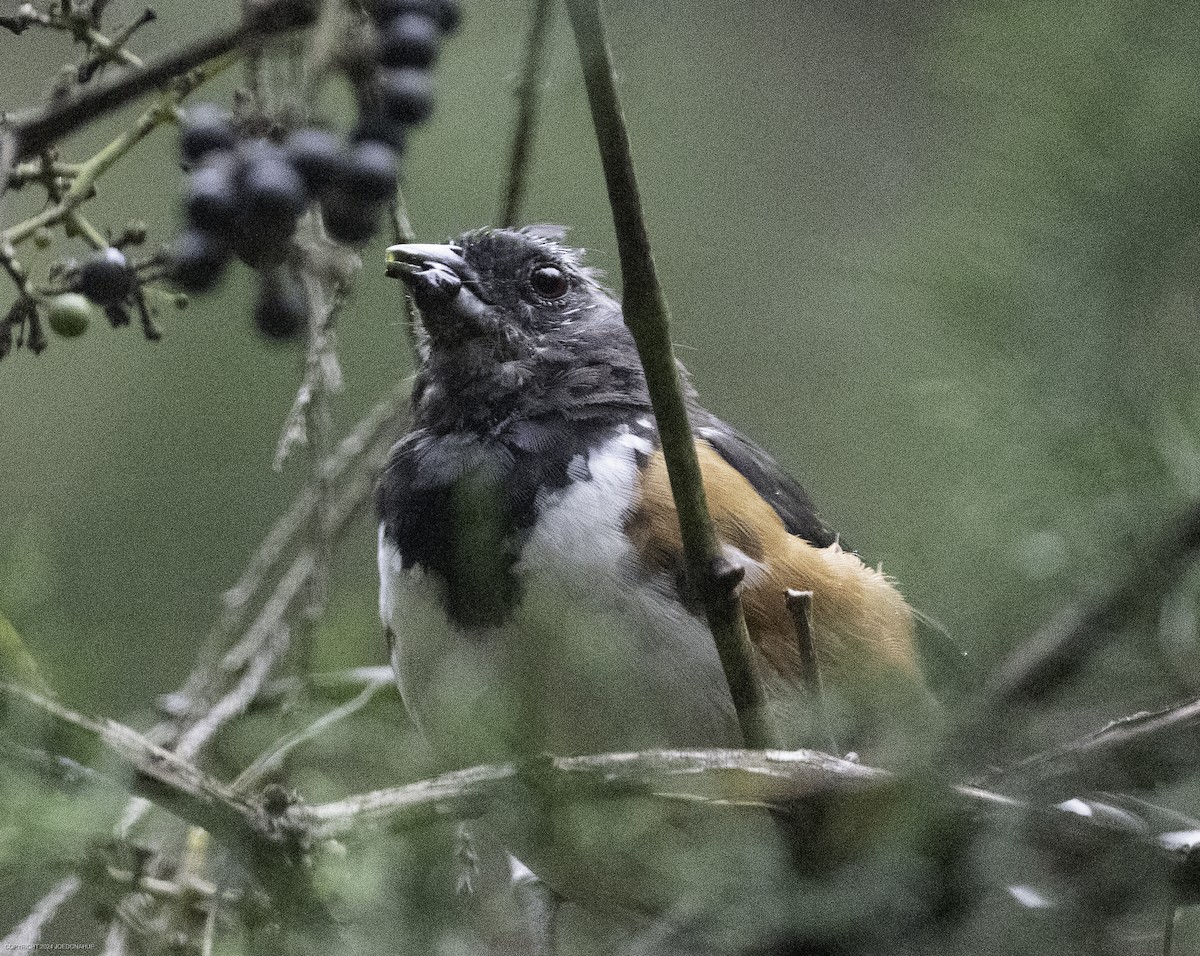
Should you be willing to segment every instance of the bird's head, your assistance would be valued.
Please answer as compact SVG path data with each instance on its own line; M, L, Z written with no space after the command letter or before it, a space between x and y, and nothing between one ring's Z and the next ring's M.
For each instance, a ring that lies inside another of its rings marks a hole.
M388 249L387 272L407 284L421 313L419 355L421 366L415 398L417 418L428 425L491 427L504 420L550 416L589 417L604 408L648 408L644 380L633 341L624 325L619 304L598 281L596 272L583 264L583 252L563 245L564 231L556 227L534 226L521 229L487 229L470 232L447 244L400 244Z

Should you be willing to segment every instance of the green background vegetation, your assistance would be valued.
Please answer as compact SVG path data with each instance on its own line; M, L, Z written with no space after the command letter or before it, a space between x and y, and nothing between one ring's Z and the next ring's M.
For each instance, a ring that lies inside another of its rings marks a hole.
M707 405L772 450L852 544L895 576L912 602L943 623L983 670L1071 598L1107 582L1200 487L1200 393L1195 387L1200 41L1196 3L1094 0L973 4L679 0L638 2L607 3L620 81L676 342ZM0 608L23 635L62 697L84 709L128 717L180 683L224 589L303 480L303 456L272 472L275 441L302 370L301 350L267 346L251 331L248 275L243 272L183 313L164 313L162 343L97 323L79 340L53 339L41 358L17 352L0 366ZM504 177L525 2L468 0L465 30L444 49L434 121L414 137L403 170L412 220L421 238L436 241L494 218ZM565 223L596 265L616 272L615 248L575 53L560 13L552 43L525 220ZM1121 712L1184 695L1196 678L1195 580L1089 673L1090 684L1032 729L1030 747L1079 732ZM364 251L365 270L338 328L347 385L334 410L345 427L410 370L397 286L382 276L382 238ZM373 532L365 520L340 552L332 610L319 633L320 666L384 662L376 612ZM157 240L177 228L180 181L173 133L164 129L103 180L93 221L145 218ZM37 102L54 66L73 57L64 37L0 34L0 110ZM171 44L233 15L233 5L164 1L134 49ZM71 159L113 135L127 115L85 133L65 151ZM0 888L21 880L16 844L0 842ZM31 212L32 189L6 201L9 221ZM15 893L14 915L42 886ZM114 2L110 22L141 7Z

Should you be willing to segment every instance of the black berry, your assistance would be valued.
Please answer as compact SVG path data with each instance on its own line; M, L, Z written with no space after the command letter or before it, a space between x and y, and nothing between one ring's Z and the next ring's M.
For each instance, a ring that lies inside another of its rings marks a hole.
M283 158L270 156L253 161L244 172L242 183L246 213L251 224L266 234L274 234L281 240L286 239L294 230L296 222L308 202L303 179L293 166Z
M187 214L191 224L200 228L228 235L234 227L239 208L239 199L236 178L236 163L231 154L225 153L213 157L192 174L188 183L185 203Z
M431 76L427 71L410 68L380 70L376 82L376 92L380 106L387 117L395 122L413 125L426 121L433 111L433 89Z
M339 189L332 191L322 203L323 222L330 237L339 242L349 245L362 245L371 239L377 230L380 207L378 203L365 200L348 194Z
M309 308L308 299L302 280L290 269L278 269L267 274L263 278L254 315L255 325L265 337L276 340L284 340L296 337L307 323Z
M390 118L378 109L366 108L361 112L358 124L351 136L352 141L357 142L373 141L384 144L389 147L398 155L403 154L406 148L407 135L405 125Z
M448 34L456 32L461 24L462 12L459 0L438 0L437 5L439 9L439 21L442 28Z
M379 142L368 140L356 145L345 160L343 178L345 189L354 198L379 202L390 199L395 193L397 186L396 154L391 148Z
M340 167L342 152L340 142L332 135L320 129L301 129L292 133L284 142L284 152L292 165L301 176L310 192L316 194L331 185Z
M96 253L81 265L75 278L74 288L96 304L104 307L116 305L126 299L135 287L136 278L123 253L111 246Z
M382 30L379 58L383 66L426 68L431 67L437 57L441 35L438 25L429 16L418 13L406 13L394 18Z
M233 147L236 136L229 114L215 104L201 103L189 108L185 113L181 130L181 152L184 160L190 164L198 162L207 155L218 150L227 150Z
M381 26L389 23L395 18L407 13L418 13L427 16L436 22L441 30L447 33L453 33L461 24L461 9L457 0L369 0L367 7L369 14Z
M229 262L230 252L228 243L221 238L205 231L193 228L187 230L176 239L169 250L170 276L181 289L190 292L203 292L213 287L220 280Z

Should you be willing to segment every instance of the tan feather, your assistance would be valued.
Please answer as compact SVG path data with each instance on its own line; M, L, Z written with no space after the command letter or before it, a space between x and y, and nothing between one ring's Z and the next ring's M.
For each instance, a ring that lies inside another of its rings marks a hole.
M885 681L922 682L915 646L913 611L890 579L835 543L823 549L788 533L779 516L751 485L705 441L696 442L710 512L720 540L748 570L740 593L751 639L773 675L791 682L799 677L800 660L794 628L785 597L786 589L811 590L814 638L823 673L831 684L855 691L878 678ZM648 570L675 572L682 567L682 542L662 452L657 451L641 471L640 499L627 518L626 528Z

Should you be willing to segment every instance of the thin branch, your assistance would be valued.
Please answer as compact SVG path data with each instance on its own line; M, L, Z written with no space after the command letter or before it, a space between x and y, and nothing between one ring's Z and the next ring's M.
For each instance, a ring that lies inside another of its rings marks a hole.
M0 246L14 246L32 236L37 230L58 224L74 217L78 207L92 196L96 181L109 169L161 124L174 121L175 108L195 89L230 66L237 59L232 53L205 63L194 70L173 90L163 94L153 106L140 115L133 125L81 165L70 186L59 201L26 220L5 230L0 238ZM23 147L24 141L17 141Z
M129 929L118 915L111 920L104 947L101 956L126 956L129 952Z
M55 701L18 686L0 683L0 714L6 734L20 745L37 748L47 739L54 740L54 756L67 758L111 777L132 794L150 799L158 806L196 826L202 827L235 851L239 848L278 857L279 840L267 837L271 824L262 810L186 760L152 742L129 727L108 719L87 717L65 707Z
M384 675L377 675L376 679L366 685L355 698L324 714L314 722L280 740L268 751L259 757L236 777L231 786L242 793L258 786L268 777L279 770L293 751L316 738L339 722L363 709L382 688L393 686L393 678L390 672Z
M624 319L635 340L648 385L681 529L688 579L702 600L747 745L764 749L775 745L776 737L770 721L764 688L754 665L752 648L739 601L732 589L721 584L722 559L709 513L693 436L671 342L667 301L657 276L643 215L628 135L615 86L614 73L597 0L568 0L567 6L578 48L615 226L621 265Z
M8 736L24 746L43 746L46 740L53 741L55 756L72 759L108 776L134 796L151 800L156 806L216 838L266 888L274 906L338 951L335 925L323 902L314 894L307 869L298 865L306 834L292 829L285 818L286 807L256 803L130 728L112 720L85 716L24 688L0 683L0 725Z
M1056 788L1102 785L1107 789L1125 786L1148 788L1165 782L1176 772L1190 774L1196 772L1197 733L1200 729L1200 699L1185 704L1123 717L1080 739L983 775L980 780L990 786L1046 786L1053 781Z
M836 755L840 753L829 714L824 691L819 660L813 635L812 616L813 592L788 589L785 596L786 604L792 617L799 650L802 676L810 697L817 724L829 748L830 753Z
M7 126L16 139L18 159L33 156L106 114L123 106L172 79L233 50L249 39L304 27L312 22L313 13L312 4L306 0L265 0L248 6L249 15L240 23L214 32L161 57L137 71L132 70L106 83L91 85L79 94L41 110L22 113L9 118Z
M492 801L520 798L528 784L557 796L653 794L725 799L732 794L753 794L753 802L793 799L838 787L852 789L872 786L892 779L888 773L814 751L737 750L655 751L572 757L543 757L525 764L511 763L482 766L456 771L400 787L376 791L320 805L297 805L288 811L289 824L318 840L339 838L364 825L383 826L393 830L407 830L439 819L477 817Z
M555 0L534 0L524 52L521 79L516 91L518 106L510 153L509 173L502 201L499 222L503 226L512 226L517 224L525 191L542 82L546 41L551 26Z
M289 633L287 628L276 622L274 630L270 631L261 652L252 659L241 678L228 693L215 702L203 716L191 724L170 749L182 760L192 761L224 725L246 711L289 645ZM142 799L131 801L126 808L115 830L118 837L125 838L151 807L153 801Z
M59 754L103 770L132 792L151 796L161 807L208 831L244 860L292 917L313 920L317 929L331 930L326 911L307 889L303 869L295 865L295 851L316 841L340 838L374 827L407 829L439 820L477 816L495 801L528 801L530 789L549 800L612 799L633 796L735 809L767 809L788 815L804 800L857 796L884 797L899 780L891 773L813 751L711 750L699 751L655 751L560 758L542 755L524 762L471 768L412 784L310 807L297 802L268 809L251 802L123 725L81 716L42 696L10 685L0 685L0 698L13 720L7 723L10 734L52 739ZM1143 823L1115 824L1111 814L1084 812L1066 805L1045 807L974 786L949 788L964 810L1031 822L1039 844L1071 858L1073 869L1090 859L1108 868L1117 852L1134 867L1149 866L1166 879L1147 882L1148 890L1180 903L1200 901L1200 844L1178 842L1176 833L1147 837Z
M287 813L288 826L308 833L312 840L339 839L381 828L404 831L440 820L478 817L496 802L529 802L531 789L548 799L617 799L633 796L731 809L768 809L787 816L806 800L817 799L825 807L832 798L883 797L899 780L893 774L814 751L709 750L618 753L566 758L544 756L525 763L475 767L407 785L314 806L294 805ZM1031 826L1040 847L1061 853L1077 872L1093 860L1098 870L1113 866L1114 852L1132 865L1146 866L1166 879L1147 883L1147 893L1164 893L1174 902L1200 901L1200 845L1175 849L1170 838L1147 837L1143 826L1116 827L1105 814L1082 814L1067 806L1047 807L970 785L949 788L963 812L998 818L1006 829L1017 823Z
M355 696L365 688L375 684L394 680L394 673L389 665L368 665L358 667L285 678L270 683L256 698L254 704L255 708L268 708L290 698L295 692L298 684L303 684L305 693L311 697L337 700Z
M88 47L93 51L90 59L79 67L78 74L81 82L88 82L103 63L108 62L120 64L139 70L146 68L144 62L124 46L140 28L156 20L156 15L152 9L146 9L141 16L132 21L117 34L110 38L92 27L87 27L84 32Z
M30 913L0 941L0 952L24 952L36 949L45 926L53 920L59 909L79 891L82 886L82 880L77 875L70 875L61 880L39 900Z
M283 516L277 520L254 553L237 582L224 593L222 613L205 644L225 649L229 641L246 623L250 607L262 589L265 580L309 522L316 504L316 490L309 485L299 494ZM399 419L408 394L408 388L399 388L375 405L339 444L336 450L323 465L324 478L333 486L345 482L347 471L361 467L366 471L376 464L371 453Z
M192 760L224 725L245 712L265 683L268 676L289 645L290 639L287 626L276 620L277 615L273 606L271 612L264 614L264 628L270 628L261 650L250 659L241 678L231 691L218 701L202 719L193 724L172 749L183 759Z
M1034 704L1061 686L1136 613L1160 600L1182 573L1194 563L1200 550L1200 504L1195 505L1172 521L1152 544L1132 560L1123 577L1100 596L1068 606L1022 646L1018 647L996 671L973 708L985 722L1010 706Z

